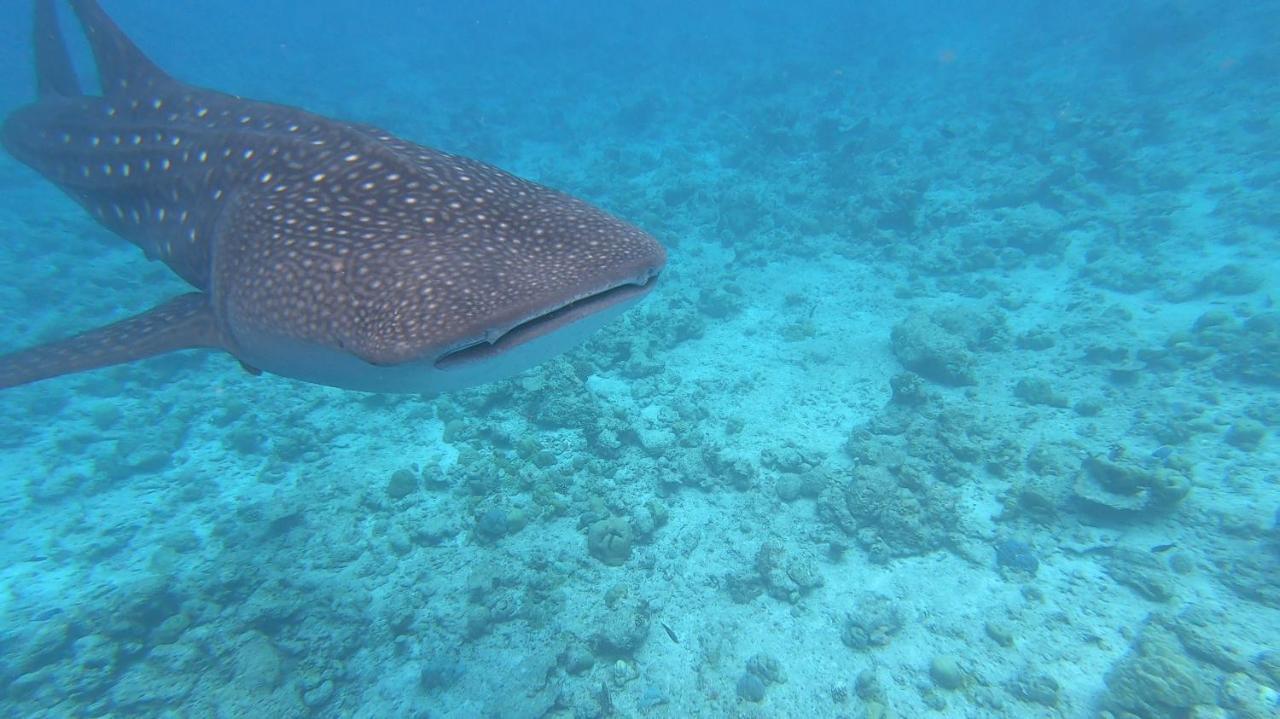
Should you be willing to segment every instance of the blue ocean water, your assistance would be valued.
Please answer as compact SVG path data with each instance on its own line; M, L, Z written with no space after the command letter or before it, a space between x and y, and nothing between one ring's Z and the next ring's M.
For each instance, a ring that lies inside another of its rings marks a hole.
M442 397L360 394L247 373L225 354L187 352L0 392L0 715L28 717L1187 717L1280 717L1280 309L1280 82L1280 2L1139 1L1124 3L970 2L486 3L479 7L406 1L281 3L103 0L106 10L162 68L199 85L383 127L412 141L476 158L591 201L653 233L671 254L657 291L576 351L513 379ZM0 349L6 352L131 316L189 288L107 231L35 173L3 154L0 158ZM0 7L0 113L33 99L29 2Z

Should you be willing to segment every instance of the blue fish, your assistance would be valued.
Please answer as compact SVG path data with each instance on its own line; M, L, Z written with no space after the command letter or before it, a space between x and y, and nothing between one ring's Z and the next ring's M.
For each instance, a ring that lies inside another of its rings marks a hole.
M436 393L504 378L567 350L651 291L665 263L665 249L650 235L580 200L520 178L484 163L410 143L382 130L186 85L157 68L92 0L70 0L95 57L103 95L83 94L59 27L53 0L36 0L34 38L38 100L11 113L3 125L3 146L81 204L96 220L168 266L196 290L132 318L67 339L0 357L0 388L192 348L228 351L247 368L332 386L368 391Z

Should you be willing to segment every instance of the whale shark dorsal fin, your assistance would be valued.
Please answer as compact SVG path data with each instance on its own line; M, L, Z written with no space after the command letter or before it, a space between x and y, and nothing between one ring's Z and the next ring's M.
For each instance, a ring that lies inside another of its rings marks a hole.
M71 4L83 27L98 68L103 94L107 96L132 90L171 82L171 78L151 61L120 29L102 9L96 0L71 0Z
M33 44L35 51L37 89L41 97L52 95L77 96L82 94L80 86L58 21L54 0L36 0L34 19Z
M0 357L0 388L12 387L62 375L124 363L182 349L203 348L220 348L222 344L208 296L203 293L189 293L175 298L148 311L109 325L88 331L78 335Z

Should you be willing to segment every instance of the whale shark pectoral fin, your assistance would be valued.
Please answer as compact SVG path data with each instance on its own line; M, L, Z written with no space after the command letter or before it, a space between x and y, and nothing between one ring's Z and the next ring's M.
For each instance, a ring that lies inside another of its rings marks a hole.
M134 361L182 349L222 347L216 319L207 295L202 292L182 295L139 315L65 339L48 343L0 357L0 388L12 387L66 374Z

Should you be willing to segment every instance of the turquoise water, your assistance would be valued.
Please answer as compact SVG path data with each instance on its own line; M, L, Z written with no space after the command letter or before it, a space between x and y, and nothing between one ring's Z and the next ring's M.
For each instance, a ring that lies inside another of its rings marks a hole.
M490 3L479 9L412 2L213 3L107 0L104 7L164 69L197 84L383 127L412 141L477 158L591 201L653 233L671 254L658 290L579 349L513 380L441 397L365 395L247 373L225 354L185 352L0 393L0 715L27 717L1224 717L1251 719L1280 715L1280 391L1280 82L1280 3L862 3ZM0 349L6 352L129 316L188 289L175 275L103 229L40 176L0 156ZM32 99L28 2L0 7L0 113Z

